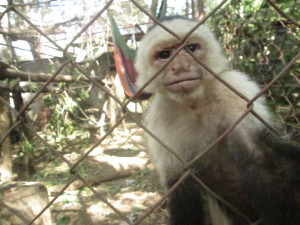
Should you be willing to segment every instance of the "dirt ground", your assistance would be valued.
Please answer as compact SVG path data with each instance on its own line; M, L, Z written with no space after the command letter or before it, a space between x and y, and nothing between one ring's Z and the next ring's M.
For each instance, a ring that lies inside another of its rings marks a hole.
M52 223L56 225L124 225L128 224L104 202L100 199L105 199L133 223L158 201L163 193L159 184L159 179L154 167L149 158L145 143L144 132L133 125L131 128L126 127L126 129L120 128L116 129L113 134L106 139L97 147L76 167L76 171L90 184L97 193L97 196L87 187L83 185L80 181L76 181L71 184L64 193L57 198L51 207ZM69 171L69 166L58 158L44 154L36 160L36 164L38 173L29 179L33 181L41 181L45 183L48 189L50 200L57 196L64 186L73 176ZM75 163L84 153L90 149L91 143L82 148L82 140L73 139L70 143L68 148L59 150L70 162ZM139 224L146 225L162 225L166 224L167 213L163 205L156 209Z

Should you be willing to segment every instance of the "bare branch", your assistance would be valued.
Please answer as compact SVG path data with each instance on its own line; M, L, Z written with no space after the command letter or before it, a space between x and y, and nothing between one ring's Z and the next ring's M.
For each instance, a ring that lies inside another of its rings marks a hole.
M14 29L6 30L0 29L0 34L2 34L10 37L15 40L25 40L30 41L35 40L38 36L39 38L39 34L35 29L29 28L20 30L16 28ZM45 25L42 26L42 28L46 34L50 35L53 34L58 34L63 32L63 31L59 29L59 27L78 20L81 18L75 17L68 20L61 22L53 24Z
M8 68L0 68L0 80L9 79L18 79L22 81L41 82L45 82L51 78L53 74L47 74L43 73L39 74L32 73L20 71ZM79 77L77 76L67 75L63 75L59 74L61 75L57 75L53 81L54 82L66 82L68 83L76 81L82 81L86 82L90 81L84 76ZM102 79L95 77L94 79L99 82Z

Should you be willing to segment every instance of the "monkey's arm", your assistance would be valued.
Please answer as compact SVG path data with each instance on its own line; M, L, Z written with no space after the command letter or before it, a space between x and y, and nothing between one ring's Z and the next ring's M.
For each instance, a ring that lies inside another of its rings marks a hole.
M267 147L273 150L275 154L278 154L278 156L290 158L290 160L295 160L299 162L300 160L300 143L288 140L286 137L280 137L273 133L267 130L262 131L258 136L258 140L257 141Z
M300 166L299 162L300 158L300 147L270 133L270 131L262 130L257 135L252 141L255 145L255 149L248 149L249 145L245 145L245 141L235 137L234 152L234 162L237 166L239 174L239 180L241 187L245 192L246 196L257 208L266 225L295 225L300 224L300 198L299 194L300 186ZM257 153L252 155L251 152Z
M199 186L191 177L188 177L170 196L168 200L168 205L170 220L170 225L206 225L205 220L207 220L204 207L204 200L201 194ZM176 183L177 179L172 179L167 182L167 186L170 188Z

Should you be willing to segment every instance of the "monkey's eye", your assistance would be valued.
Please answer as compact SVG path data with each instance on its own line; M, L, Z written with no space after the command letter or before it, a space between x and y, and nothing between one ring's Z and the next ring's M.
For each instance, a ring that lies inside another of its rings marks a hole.
M196 44L193 44L189 45L186 47L189 51L193 52L197 49L197 45Z
M166 50L164 51L162 51L158 53L158 58L162 59L166 59L170 57L171 56L171 52Z

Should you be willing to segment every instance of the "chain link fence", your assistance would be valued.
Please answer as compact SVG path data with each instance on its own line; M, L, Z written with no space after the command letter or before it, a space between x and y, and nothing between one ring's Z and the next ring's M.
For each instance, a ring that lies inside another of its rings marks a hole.
M145 127L138 108L147 105L149 100L142 101L139 97L142 90L138 90L132 97L124 98L122 86L117 80L113 58L113 43L108 12L116 4L120 7L130 6L131 12L138 13L159 26L160 22L150 14L145 6L137 1L110 1L93 6L86 3L80 7L94 7L91 15L80 18L76 17L65 22L64 27L71 27L75 24L80 23L74 36L66 38L69 34L59 31L59 24L49 28L38 24L34 18L28 15L28 8L36 4L17 3L1 4L2 11L0 21L18 29L9 29L0 24L0 33L6 42L2 57L10 60L0 63L0 127L0 140L2 165L1 178L0 220L2 224L167 224L167 213L164 207L167 197L190 175L202 188L227 206L237 215L244 216L236 207L230 204L216 194L189 169L191 165L209 151L229 133L250 113L258 117L266 126L271 127L252 110L252 104L262 95L266 94L270 104L278 116L278 120L283 123L294 139L299 141L300 110L299 45L299 23L293 16L299 7L299 1L289 1L289 12L284 12L276 1L261 1L261 5L248 4L248 9L239 1L223 1L212 9L198 24L208 23L216 32L223 44L226 53L231 60L233 68L243 70L252 75L262 86L261 92L252 99L246 99L248 108L240 118L199 155L185 166L186 171L174 186L163 194L157 181L157 175L147 155L143 133L147 133L163 145L173 155L173 151ZM13 42L20 39L29 42L33 60L23 60ZM37 4L36 11L45 15L47 6L57 1L47 1ZM46 47L53 50L52 55L46 57L40 52ZM131 30L123 36L133 45ZM93 45L103 46L96 51L88 49ZM237 94L241 95L221 79L220 81ZM201 65L214 76L218 78L207 66ZM78 48L92 54L82 55ZM143 34L140 29L135 37L140 38ZM49 46L41 46L42 40L46 40ZM101 31L94 30L100 23ZM127 31L136 28L126 27ZM253 225L260 222L249 222ZM51 36L48 29L52 29Z

